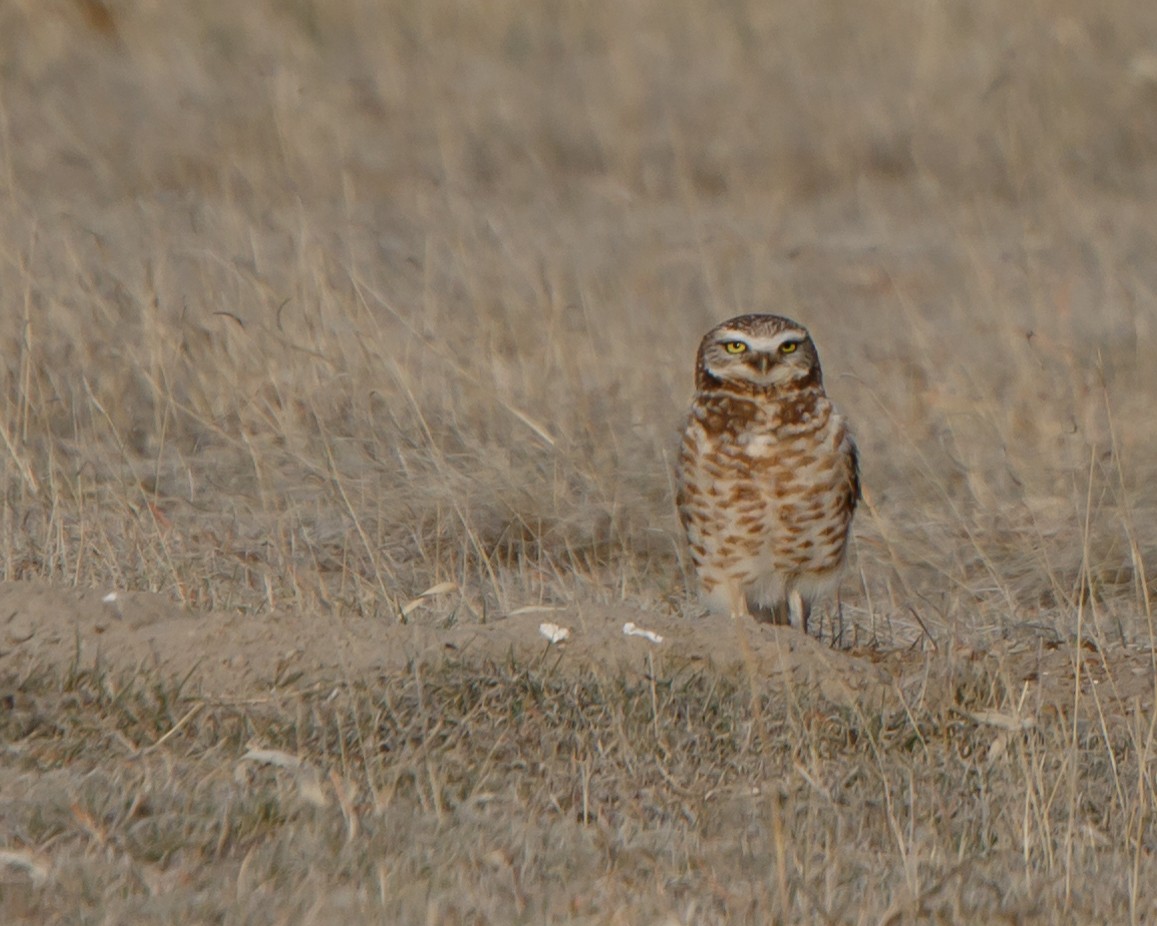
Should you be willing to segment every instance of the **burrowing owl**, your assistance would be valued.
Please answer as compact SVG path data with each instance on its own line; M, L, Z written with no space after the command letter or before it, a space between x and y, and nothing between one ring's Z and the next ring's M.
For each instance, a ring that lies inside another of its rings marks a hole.
M807 330L795 321L779 316L755 314L733 318L710 331L701 342L697 355L696 390L680 449L677 502L699 582L701 599L712 611L790 624L806 631L812 600L835 587L844 561L851 522L860 491L857 451L844 420L825 393L817 350Z

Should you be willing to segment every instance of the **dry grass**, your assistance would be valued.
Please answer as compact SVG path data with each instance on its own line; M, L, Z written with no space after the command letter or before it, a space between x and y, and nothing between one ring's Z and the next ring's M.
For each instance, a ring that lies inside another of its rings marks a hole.
M590 603L689 613L669 483L671 450L699 334L719 317L751 309L779 310L808 322L863 449L867 492L843 611L857 638L887 649L935 639L940 653L1043 633L1126 647L1153 644L1146 565L1157 551L1157 431L1152 422L1157 173L1157 8L1140 0L827 4L645 0L559 4L433 0L131 4L104 0L23 0L0 7L0 578L159 591L194 608L394 618L423 589L455 583L413 619L472 622L530 605ZM936 662L930 696L848 717L807 698L751 702L749 687L703 673L655 679L655 686L501 665L450 666L431 679L346 680L332 699L300 693L255 709L210 703L164 679L31 667L8 687L42 705L34 720L7 719L3 775L40 771L27 796L3 806L3 844L52 862L52 891L21 875L0 880L0 909L33 922L378 920L404 922L876 922L1144 918L1153 907L1151 735L1140 713L1080 733L1075 704L981 758L994 738L953 710L1016 712L1020 681L988 666L967 692ZM315 807L278 772L236 764L251 739L338 774ZM176 733L147 755L140 753L201 704Z
M205 702L161 678L86 671L27 678L5 717L6 779L3 825L17 846L0 889L8 922L438 922L712 923L821 922L1099 922L1152 915L1154 878L1151 773L1155 758L1152 717L1136 713L1076 723L1020 703L1004 677L936 657L919 661L903 707L844 710L778 692L753 704L745 684L691 668L648 680L558 675L547 665L457 664L304 693L279 691L246 703Z

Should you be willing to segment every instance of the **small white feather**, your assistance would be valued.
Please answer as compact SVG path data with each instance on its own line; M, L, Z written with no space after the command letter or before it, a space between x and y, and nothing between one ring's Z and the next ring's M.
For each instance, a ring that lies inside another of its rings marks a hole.
M570 635L570 629L550 622L544 622L539 624L539 632L543 636L552 644L560 643L566 640Z
M662 643L664 638L659 634L652 631L641 628L632 622L626 622L623 627L623 633L628 636L637 636L642 637L656 644Z

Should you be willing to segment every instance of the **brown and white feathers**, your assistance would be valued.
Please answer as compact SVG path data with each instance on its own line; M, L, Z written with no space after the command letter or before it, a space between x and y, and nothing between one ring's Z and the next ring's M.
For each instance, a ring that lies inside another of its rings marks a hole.
M708 332L699 346L695 376L696 390L683 436L679 460L677 502L698 580L701 600L711 611L806 627L813 601L836 587L845 561L852 518L860 493L857 450L844 420L825 393L818 354L807 329L793 320L778 316L754 314L732 318Z

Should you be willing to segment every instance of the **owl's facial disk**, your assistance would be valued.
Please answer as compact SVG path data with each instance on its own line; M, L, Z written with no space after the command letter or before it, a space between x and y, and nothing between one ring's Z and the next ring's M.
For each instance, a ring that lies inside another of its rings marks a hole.
M806 330L791 329L764 336L734 330L722 329L714 334L712 342L708 345L704 358L706 369L714 376L725 381L745 381L764 388L783 384L807 377L817 359Z

